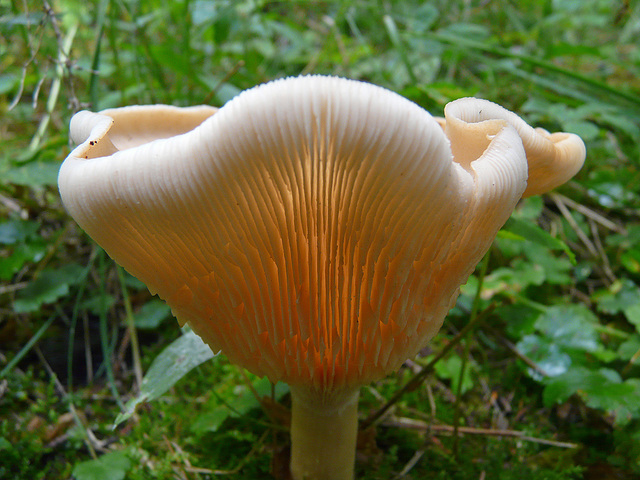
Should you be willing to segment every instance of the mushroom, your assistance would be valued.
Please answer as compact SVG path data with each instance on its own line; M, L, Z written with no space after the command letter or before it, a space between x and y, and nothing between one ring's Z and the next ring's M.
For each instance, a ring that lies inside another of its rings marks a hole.
M586 152L578 136L534 131L517 116L486 100L464 99L448 104L441 125L421 107L386 89L361 82L332 77L310 76L274 81L245 91L221 108L148 106L79 113L71 121L71 137L79 144L63 162L58 182L64 205L73 218L115 260L166 301L181 324L188 323L215 351L222 350L230 361L272 381L288 382L292 396L291 468L293 479L353 479L359 387L390 374L434 337L465 282L524 193L538 193L563 182L579 170Z

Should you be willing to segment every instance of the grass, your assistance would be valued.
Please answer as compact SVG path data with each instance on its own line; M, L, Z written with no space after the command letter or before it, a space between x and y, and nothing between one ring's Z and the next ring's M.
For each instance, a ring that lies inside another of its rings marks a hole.
M581 2L351 1L299 2L245 1L60 1L47 3L0 0L0 437L0 478L53 478L204 479L223 475L233 479L286 478L288 395L280 386L262 409L251 389L271 397L270 386L228 364L223 357L203 363L113 431L114 420L137 391L140 374L181 333L176 323L139 282L123 273L80 231L62 209L55 184L57 169L69 151L68 122L75 110L153 103L221 105L241 91L274 78L311 73L338 75L368 81L396 91L437 115L452 99L472 95L489 99L517 112L534 125L578 133L587 141L588 161L578 177L552 195L524 200L492 248L485 277L476 271L434 342L396 374L364 389L360 405L362 420L373 414L445 348L450 349L416 388L400 395L381 422L360 441L357 478L552 479L636 478L640 473L640 178L640 53L640 6L628 1L585 0ZM446 347L469 322L479 282L483 288L475 304L482 321L458 344ZM523 241L517 226L534 224L537 241Z

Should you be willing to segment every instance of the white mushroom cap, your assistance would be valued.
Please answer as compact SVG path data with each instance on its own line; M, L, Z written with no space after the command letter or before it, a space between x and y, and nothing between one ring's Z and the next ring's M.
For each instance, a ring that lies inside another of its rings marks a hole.
M64 162L58 181L64 205L77 222L118 262L167 302L180 322L187 322L210 346L251 371L329 397L332 391L352 388L388 374L417 352L438 331L459 290L526 189L528 166L517 122L501 111L496 120L477 121L469 117L463 101L447 108L450 141L431 115L413 103L383 88L345 79L315 76L278 80L244 92L220 109L185 110L158 107L112 110L97 114L81 112L72 120L72 137L81 143ZM178 136L169 136L178 121Z
M481 137L489 124L501 120L507 121L515 129L522 140L528 161L528 175L527 188L522 196L526 197L544 193L568 181L582 168L586 155L586 148L581 138L574 134L560 132L552 134L541 128L532 128L517 115L492 102L474 98L463 98L450 103L445 108L445 130L451 141L453 151L463 143L457 140L459 135L469 143L470 132L474 131Z

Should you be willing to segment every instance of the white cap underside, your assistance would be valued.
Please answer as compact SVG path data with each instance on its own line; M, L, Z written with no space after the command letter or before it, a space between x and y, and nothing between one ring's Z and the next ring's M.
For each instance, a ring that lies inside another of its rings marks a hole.
M88 160L70 156L60 171L60 190L66 207L79 224L115 259L168 302L181 322L188 322L215 349L222 349L233 361L258 374L323 391L365 383L389 373L423 346L438 330L458 291L512 211L526 185L527 167L521 140L508 124L489 139L480 158L462 166L453 160L448 140L436 121L420 107L385 89L356 81L320 76L279 80L244 92L190 132Z

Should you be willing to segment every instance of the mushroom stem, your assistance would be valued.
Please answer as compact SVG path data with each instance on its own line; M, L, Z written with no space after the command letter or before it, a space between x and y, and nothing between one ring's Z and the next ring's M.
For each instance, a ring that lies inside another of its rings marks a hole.
M291 460L290 467L293 480L352 480L354 476L355 455L358 425L358 406L359 388L341 397L341 402L322 403L310 401L300 392L292 388L291 449Z

